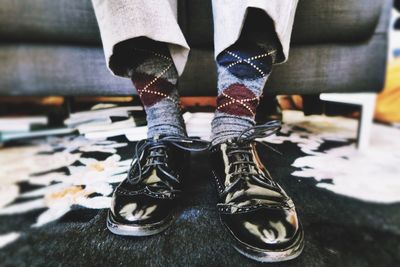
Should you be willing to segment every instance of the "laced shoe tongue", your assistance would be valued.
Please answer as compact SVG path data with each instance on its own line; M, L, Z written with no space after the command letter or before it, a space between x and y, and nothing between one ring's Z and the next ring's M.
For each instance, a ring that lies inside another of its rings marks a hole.
M155 168L151 170L151 174L144 180L144 184L151 186L155 186L160 185L161 180L157 174L157 169Z
M244 162L243 161L248 161L248 162L252 161L252 159L251 155L243 152L238 152L236 153L232 153L231 157L232 157L233 162L242 162L244 163L236 164L234 166L233 172L241 172L252 173L254 170L252 166L251 165ZM250 145L243 145L241 146L237 146L233 148L232 147L232 151L239 150L249 151L250 153Z
M152 138L144 139L136 143L135 152L133 156L134 160L132 162L127 181L134 185L149 183L153 184L158 183L164 183L166 179L174 182L179 183L178 179L174 176L174 172L167 167L167 152L169 149L168 145L173 146L183 151L204 151L209 149L209 142L199 140L198 138L193 138L178 136L157 135ZM157 171L160 175L160 177L155 176ZM195 144L198 147L190 147ZM165 175L161 175L162 172Z
M161 162L165 162L165 155L166 154L165 149L161 148L157 148L150 151L150 154L149 163ZM158 183L162 182L157 172L158 167L155 168L151 168L150 171L151 172L148 177L144 180L144 184L152 186L158 186L162 185ZM163 155L164 155L164 156L160 156Z
M242 163L240 164L235 165L235 172L239 171L246 172L250 172L250 168L249 164ZM242 153L238 153L233 155L234 161L247 161L249 160L249 156L246 154Z

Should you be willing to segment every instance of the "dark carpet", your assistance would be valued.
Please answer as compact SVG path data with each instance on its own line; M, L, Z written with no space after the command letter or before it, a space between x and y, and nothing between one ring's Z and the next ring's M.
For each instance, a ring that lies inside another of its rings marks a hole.
M263 265L239 255L230 244L230 237L221 225L215 208L216 194L211 177L206 153L193 154L191 177L187 177L185 194L178 210L177 220L174 225L161 234L152 237L130 238L112 235L106 228L106 209L87 209L76 205L60 219L37 228L31 226L44 209L34 210L26 213L0 216L0 235L12 231L22 232L21 237L0 250L0 266L7 266L234 266L258 266ZM273 145L285 154L282 156L260 147L262 159L269 168L272 175L278 180L295 202L301 220L305 230L305 249L300 257L292 261L266 265L275 266L400 266L400 204L374 204L339 195L318 187L314 179L302 179L289 175L296 169L290 166L295 159L304 155L295 144L286 142L281 145ZM119 148L118 153L124 158L130 158L133 143L127 147ZM341 145L345 143L327 142L321 149L326 149ZM33 189L23 182L19 185L24 191ZM97 157L106 157L97 152ZM379 183L378 176L375 183Z

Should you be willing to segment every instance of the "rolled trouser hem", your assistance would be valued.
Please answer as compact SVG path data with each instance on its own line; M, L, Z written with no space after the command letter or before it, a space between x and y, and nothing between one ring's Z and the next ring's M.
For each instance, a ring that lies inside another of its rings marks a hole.
M129 40L141 37L146 37L154 41L166 43L168 47L179 76L181 75L185 67L190 49L178 24L176 15L177 15L175 0L137 0L133 1L127 0L92 0L93 5L100 30L106 62L107 66L114 75L119 76L128 77L126 73L116 71L117 68L110 66L110 60L113 56L115 47L120 43Z
M277 60L275 64L283 63L287 61L289 53L290 42L294 19L297 6L298 0L243 0L239 1L225 0L213 0L214 28L214 36L215 58L223 51L235 43L239 39L247 14L249 8L257 8L262 10L273 20L275 32L282 48L282 57Z

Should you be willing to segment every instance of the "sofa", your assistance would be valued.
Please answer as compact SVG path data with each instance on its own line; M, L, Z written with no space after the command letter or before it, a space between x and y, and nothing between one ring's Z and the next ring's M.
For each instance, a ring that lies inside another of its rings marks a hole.
M112 76L106 68L98 27L90 0L0 0L0 96L90 96L94 95L109 96L121 96L136 94L129 79ZM392 0L300 0L295 20L289 61L285 64L275 66L271 77L266 86L265 91L272 94L315 94L337 92L377 92L383 88L387 55L388 29ZM211 1L201 0L180 0L178 4L179 22L188 41L192 48L188 63L179 83L179 89L182 96L212 96L216 94L216 70L213 58L213 31Z

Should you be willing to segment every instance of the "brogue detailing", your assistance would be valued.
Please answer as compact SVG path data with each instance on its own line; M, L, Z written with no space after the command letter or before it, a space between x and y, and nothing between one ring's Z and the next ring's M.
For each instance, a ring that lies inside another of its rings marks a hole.
M222 186L215 173L213 169L212 172L214 179L216 182L217 187L219 194L222 194L224 190L224 188L226 187Z
M147 187L144 188L139 190L133 191L128 191L119 187L116 191L116 193L123 195L132 196L141 195L143 194L151 197L163 199L173 199L177 197L179 195L175 192L170 192L164 193L154 192L152 191Z
M291 207L285 203L280 203L275 205L261 204L257 204L239 207L234 205L228 204L219 203L218 205L217 203L217 209L220 213L229 214L244 213L256 210L262 208L274 209L279 210L290 210L293 208Z

